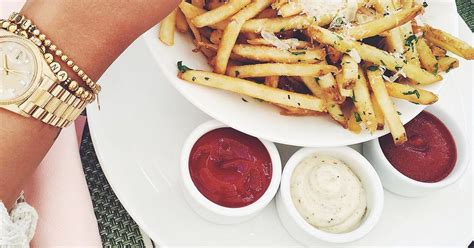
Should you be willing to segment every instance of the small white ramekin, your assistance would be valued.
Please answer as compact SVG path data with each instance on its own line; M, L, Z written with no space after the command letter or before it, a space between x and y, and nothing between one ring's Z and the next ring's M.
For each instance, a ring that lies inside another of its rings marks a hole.
M439 182L433 183L426 183L417 181L406 176L399 172L386 158L382 150L378 139L373 140L363 144L363 154L372 164L380 177L384 188L398 195L409 197L419 197L439 190L457 181L463 174L468 166L469 152L467 149L467 141L461 129L453 118L447 113L438 107L434 106L430 106L425 110L434 115L442 121L451 133L456 144L457 150L457 160L452 172L444 179Z
M272 164L272 176L270 184L265 193L255 202L247 206L238 208L230 208L221 206L211 201L201 194L193 182L189 170L189 157L192 149L197 140L207 133L216 129L229 127L215 120L211 120L200 125L191 133L185 142L181 154L180 166L181 172L181 180L185 198L188 203L195 212L208 221L219 224L233 224L243 222L248 220L255 216L269 204L274 197L278 189L280 182L282 169L280 156L276 146L272 143L265 140L260 140L267 150L270 156Z
M360 239L372 230L377 223L381 215L384 202L384 197L382 185L375 171L368 161L360 154L356 151L348 147L336 147L332 148L303 148L296 152L289 160L285 166L281 182L280 190L276 198L277 209L281 222L293 238L305 245L309 246L324 245L323 241L333 243L345 243L354 241ZM331 233L320 230L308 223L304 219L297 210L292 200L290 189L291 179L293 172L301 161L312 154L328 155L343 161L358 177L361 181L366 192L367 206L367 211L363 218L360 226L354 230L350 232L338 234Z

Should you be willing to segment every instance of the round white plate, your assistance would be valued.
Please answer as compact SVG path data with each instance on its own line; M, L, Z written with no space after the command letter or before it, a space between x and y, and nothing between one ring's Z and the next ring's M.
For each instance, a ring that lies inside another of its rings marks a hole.
M177 62L180 61L192 68L207 70L211 70L202 54L191 52L195 47L189 35L177 34L174 46L168 47L157 39L158 26L147 32L144 37L154 57L166 78L183 96L200 109L214 118L240 131L272 141L284 144L301 146L322 147L349 145L367 141L388 133L388 128L373 134L367 131L356 134L342 128L328 116L322 117L294 117L280 115L278 109L268 104L246 97L249 102L244 102L240 95L188 83L177 78ZM449 22L445 20L456 20L456 8L454 2L436 0L430 1L426 12L421 19L432 25L443 29L455 35L459 32L457 22ZM395 101L397 110L401 113L401 122L406 123L423 110L425 106L415 105L406 101L399 100ZM444 81L423 88L434 92L438 92Z
M202 219L189 208L183 197L179 181L179 161L182 144L189 133L198 125L210 118L185 100L166 80L147 49L144 41L140 39L127 50L111 67L101 80L104 90L101 96L101 111L93 104L88 109L89 123L93 140L102 168L119 199L133 218L152 239L161 246L264 246L298 246L297 242L290 237L279 221L273 201L257 218L243 224L227 226L211 224ZM431 196L416 199L404 198L385 192L385 207L379 223L369 235L357 242L346 246L421 245L431 247L435 245L467 246L472 233L472 177L470 169L459 182ZM471 130L472 107L470 103L473 79L470 64L462 60L460 69L453 70L449 85L442 90L439 106L458 116L459 123L464 130ZM297 148L279 145L279 149L284 163ZM472 33L465 26L463 39L471 39ZM470 139L471 132L466 132Z

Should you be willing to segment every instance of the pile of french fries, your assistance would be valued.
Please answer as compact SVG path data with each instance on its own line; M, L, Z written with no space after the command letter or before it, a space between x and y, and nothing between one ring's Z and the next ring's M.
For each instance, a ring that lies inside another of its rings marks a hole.
M297 0L194 0L181 2L178 8L161 22L159 36L163 43L170 46L174 44L175 31L191 34L196 47L194 51L203 53L214 72L193 70L178 61L179 77L188 82L226 90L265 101L281 109L282 114L293 116L303 116L328 114L343 127L358 134L364 127L372 133L388 125L395 143L402 144L408 139L398 112L391 98L403 99L414 104L428 105L437 102L438 96L419 87L443 80L441 74L459 66L458 59L447 55L447 51L469 60L474 59L474 49L468 44L445 32L427 25L419 25L415 18L423 13L427 3L420 5L411 0L359 0L356 16L364 17L341 26L334 25L338 18L337 13L311 17L303 11Z

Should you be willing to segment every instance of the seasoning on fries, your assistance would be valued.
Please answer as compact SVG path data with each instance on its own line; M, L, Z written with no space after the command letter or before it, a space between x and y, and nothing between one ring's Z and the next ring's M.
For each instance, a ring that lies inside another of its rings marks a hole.
M226 1L212 0L181 1L179 8L161 22L159 38L166 45L173 46L175 32L189 33L196 46L194 52L202 52L215 72L193 70L178 62L179 78L191 83L202 85L256 98L273 105L285 116L311 116L328 115L344 128L359 134L364 126L370 133L388 126L396 144L402 144L408 139L392 98L405 100L415 104L429 105L438 101L438 96L422 87L442 80L442 75L459 66L459 60L447 54L448 51L465 59L474 59L474 48L450 34L427 25L420 26L414 18L423 14L426 6L422 6L411 0L370 0L341 1L340 5L319 0L230 0Z

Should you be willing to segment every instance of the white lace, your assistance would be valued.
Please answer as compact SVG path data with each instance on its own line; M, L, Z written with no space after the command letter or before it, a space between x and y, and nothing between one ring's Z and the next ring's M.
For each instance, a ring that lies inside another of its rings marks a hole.
M0 248L20 248L29 247L29 244L33 237L36 229L37 219L38 221L38 215L35 209L25 202L21 196L10 215L7 210L3 203L0 200Z

